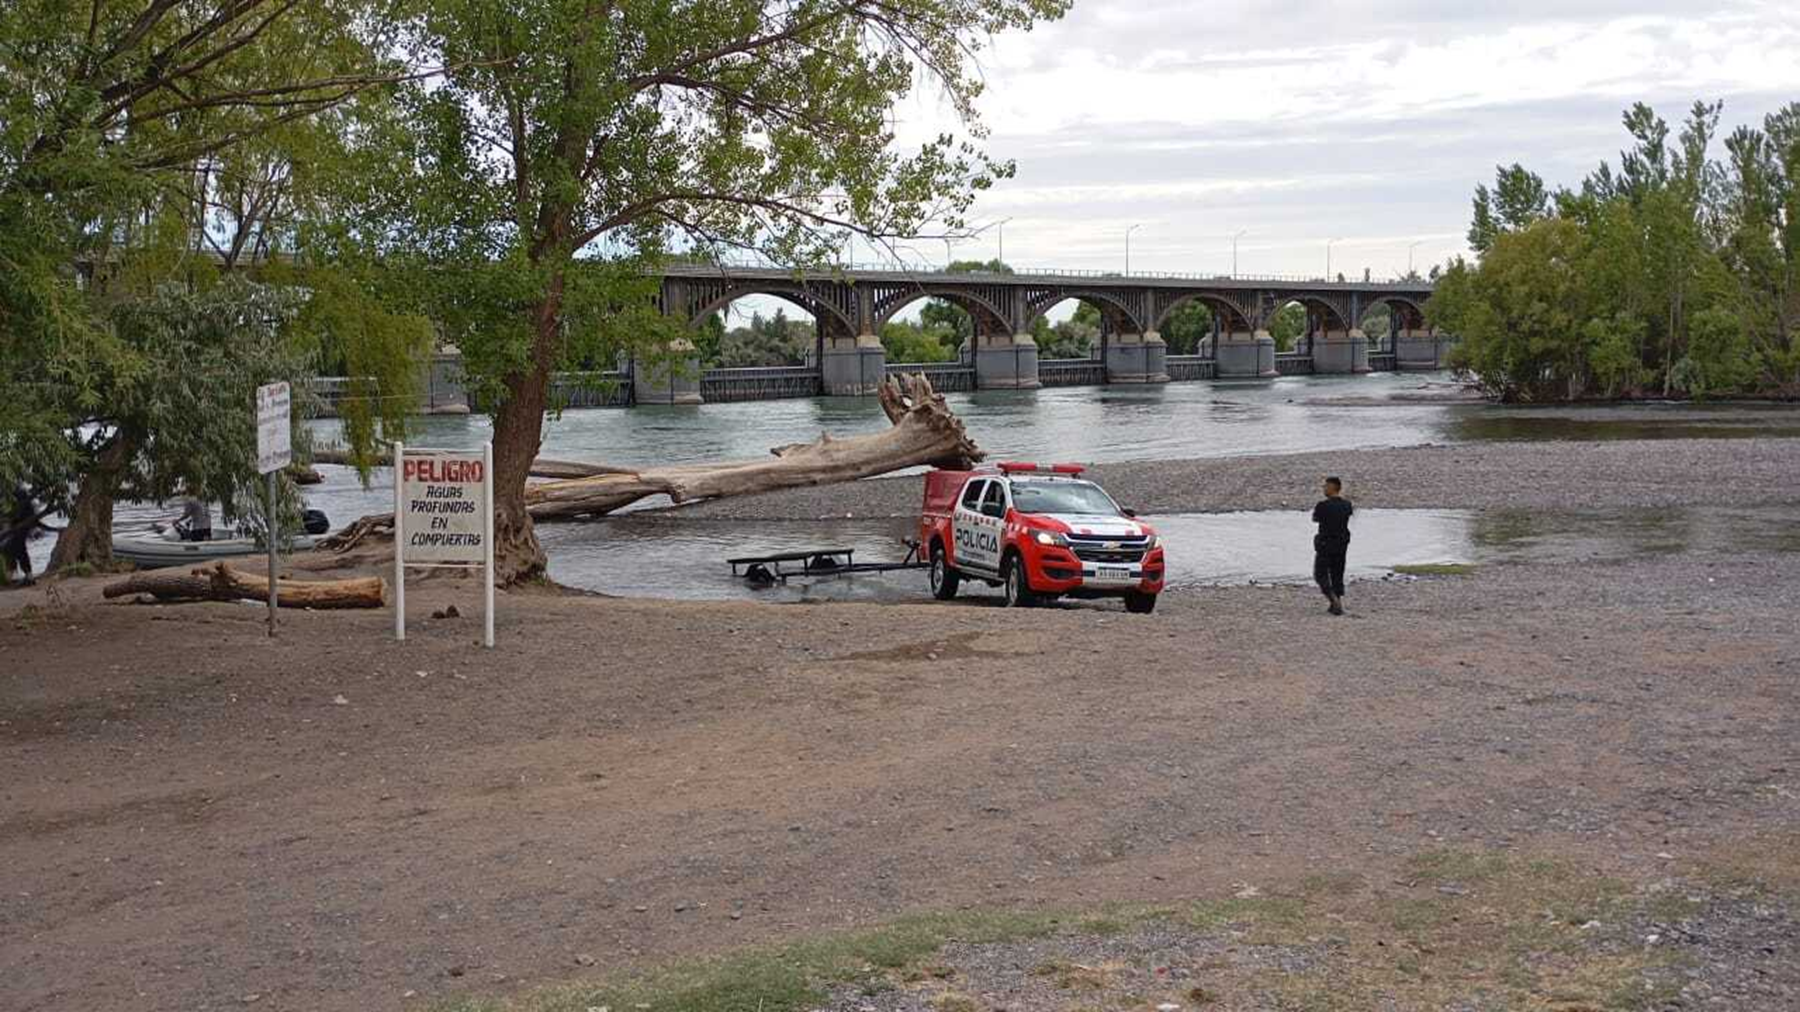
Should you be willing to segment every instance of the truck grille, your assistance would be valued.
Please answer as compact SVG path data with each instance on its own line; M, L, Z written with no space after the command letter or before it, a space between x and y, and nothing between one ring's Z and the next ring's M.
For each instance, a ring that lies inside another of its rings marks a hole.
M1070 534L1065 536L1078 559L1091 562L1117 564L1138 563L1146 553L1148 538L1140 536L1112 537L1093 535Z

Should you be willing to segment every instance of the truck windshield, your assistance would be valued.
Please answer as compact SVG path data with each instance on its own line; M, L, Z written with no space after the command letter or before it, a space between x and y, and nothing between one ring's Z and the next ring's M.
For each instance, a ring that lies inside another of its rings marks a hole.
M1095 485L1075 482L1015 483L1012 488L1015 509L1021 512L1041 514L1094 514L1117 515L1120 511L1107 494Z

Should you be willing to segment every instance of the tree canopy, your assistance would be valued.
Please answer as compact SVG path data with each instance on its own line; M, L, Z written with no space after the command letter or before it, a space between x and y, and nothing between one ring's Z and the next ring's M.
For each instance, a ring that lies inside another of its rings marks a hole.
M440 78L400 86L395 103L369 112L351 139L366 185L345 188L338 242L417 269L422 304L462 351L466 376L495 414L497 553L507 579L530 578L545 564L522 499L527 471L538 450L550 374L573 361L610 357L625 349L646 358L682 334L654 309L654 283L645 268L673 250L709 255L740 248L792 266L830 263L848 235L915 236L936 228L958 231L972 199L1013 167L989 159L968 139L945 135L901 152L889 123L892 106L926 82L981 136L973 102L982 88L973 59L990 36L1062 14L1066 0L690 0L641 0L598 7L583 0L434 0L395 37L411 68L445 67Z
M1682 394L1693 396L1800 391L1800 102L1766 116L1761 128L1742 126L1725 139L1723 160L1712 155L1722 105L1698 101L1677 133L1643 103L1625 111L1622 122L1633 144L1620 153L1617 168L1604 162L1576 187L1547 191L1542 179L1517 165L1497 170L1494 188L1477 187L1469 242L1481 254L1477 263L1457 262L1444 272L1428 308L1434 324L1461 337L1455 361L1501 398L1519 400Z

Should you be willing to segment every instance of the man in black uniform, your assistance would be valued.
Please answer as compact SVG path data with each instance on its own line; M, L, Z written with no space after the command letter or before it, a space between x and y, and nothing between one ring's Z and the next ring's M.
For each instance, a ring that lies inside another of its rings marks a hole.
M1328 610L1333 615L1344 615L1343 600L1345 592L1344 578L1347 551L1350 540L1349 522L1354 510L1353 504L1341 495L1342 483L1340 478L1334 476L1325 478L1324 487L1325 498L1315 506L1312 517L1319 530L1314 539L1315 555L1314 578L1330 602Z
M10 581L12 572L17 569L21 575L20 585L31 586L34 582L28 542L31 535L41 526L41 516L37 511L30 493L22 484L14 487L11 493L11 508L4 513L6 519L0 522L0 570L6 574L0 583Z

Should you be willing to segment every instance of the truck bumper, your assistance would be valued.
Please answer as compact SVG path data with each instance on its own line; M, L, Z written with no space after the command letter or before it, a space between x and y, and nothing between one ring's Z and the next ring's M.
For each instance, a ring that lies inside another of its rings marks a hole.
M1106 565L1078 559L1071 550L1058 546L1034 546L1037 550L1024 552L1028 582L1033 591L1041 594L1086 597L1122 596L1135 593L1158 594L1164 588L1165 566L1163 550L1158 546L1137 563Z

